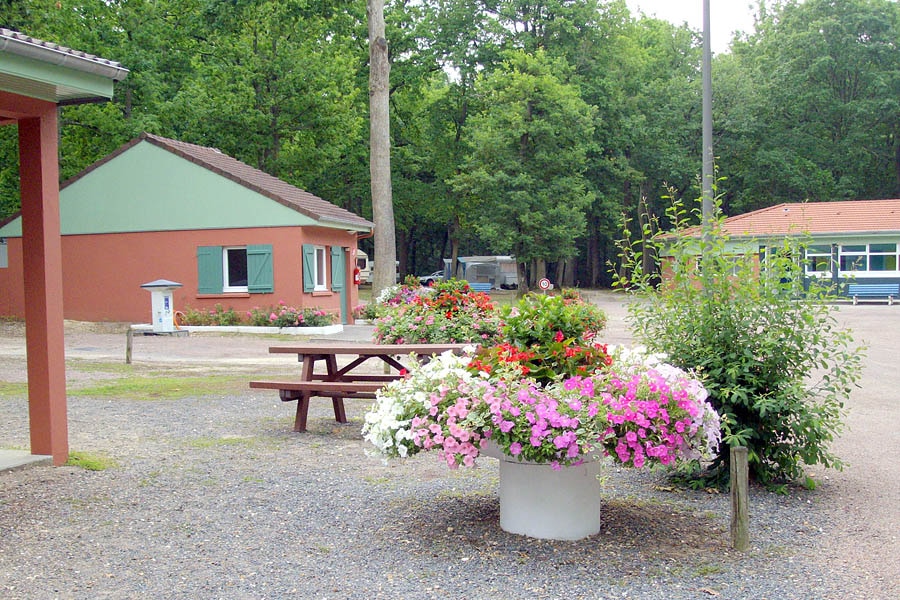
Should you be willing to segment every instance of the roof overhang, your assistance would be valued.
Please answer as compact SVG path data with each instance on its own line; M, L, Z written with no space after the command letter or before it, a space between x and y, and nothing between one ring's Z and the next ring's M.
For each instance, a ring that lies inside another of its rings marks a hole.
M892 230L860 230L858 231L824 231L814 232L800 231L752 234L729 234L728 239L734 241L748 241L762 239L806 238L813 239L817 239L826 238L831 239L848 238L871 237L896 237L900 235L900 231Z
M373 224L364 225L358 222L344 221L335 219L319 218L319 223L324 226L343 229L352 233L370 233L375 225Z
M47 43L7 29L0 29L0 90L27 97L62 105L104 101L112 98L114 82L124 79L129 71L115 62L53 44Z

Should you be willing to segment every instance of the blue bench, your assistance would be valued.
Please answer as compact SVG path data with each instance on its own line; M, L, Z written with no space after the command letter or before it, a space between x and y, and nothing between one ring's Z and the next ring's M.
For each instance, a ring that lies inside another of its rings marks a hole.
M479 283L467 282L471 290L477 292L484 292L489 293L493 286L489 283Z
M895 296L900 296L900 284L854 284L852 283L848 285L848 295L852 297L853 304L856 305L859 298L887 298L889 306L893 304L893 300Z

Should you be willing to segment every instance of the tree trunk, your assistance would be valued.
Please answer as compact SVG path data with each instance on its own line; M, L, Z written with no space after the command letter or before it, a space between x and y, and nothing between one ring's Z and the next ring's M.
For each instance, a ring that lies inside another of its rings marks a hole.
M518 286L516 297L520 298L526 295L529 290L528 277L528 273L525 262L517 262Z
M408 235L402 231L395 233L396 241L398 268L401 275L401 283L406 275L413 274L409 269L410 255L414 254L413 241L415 238L415 228Z
M597 287L602 274L603 262L600 257L600 237L599 233L600 226L598 217L593 213L590 217L590 232L588 241L587 256L587 276L585 281L582 281L582 285L589 287Z
M390 67L387 41L385 37L384 0L367 0L367 7L370 59L369 89L370 101L370 170L374 233L374 252L375 264L373 276L373 297L377 297L381 290L394 284L396 257L395 226L393 209L390 160L389 93L389 77Z
M455 215L450 224L448 230L448 237L450 241L450 274L451 278L456 278L460 275L457 273L458 267L457 261L459 254L460 241L459 236L461 226L458 215Z

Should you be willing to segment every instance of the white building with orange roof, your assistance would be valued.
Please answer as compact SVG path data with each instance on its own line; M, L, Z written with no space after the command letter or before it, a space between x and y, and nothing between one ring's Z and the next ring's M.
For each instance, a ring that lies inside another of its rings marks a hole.
M792 237L806 241L804 268L808 277L827 278L839 285L839 289L850 298L897 298L900 284L900 199L885 199L805 203L785 203L724 219L722 230L728 237L728 249L744 254L757 251L763 257L767 247L778 245L783 239Z

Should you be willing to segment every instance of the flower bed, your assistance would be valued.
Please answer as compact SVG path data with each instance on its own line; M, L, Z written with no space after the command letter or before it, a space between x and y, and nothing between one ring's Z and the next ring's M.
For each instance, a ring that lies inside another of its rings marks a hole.
M388 287L376 301L375 316L375 341L379 343L493 343L501 327L500 314L496 311L487 294L472 291L465 281L449 280L430 287L405 285Z
M182 329L201 327L217 327L220 332L222 327L266 328L266 332L278 331L287 328L327 328L335 325L336 315L318 308L297 308L289 305L281 300L277 306L255 307L241 316L231 308L227 309L217 303L213 309L201 310L188 307L176 314L177 325Z

